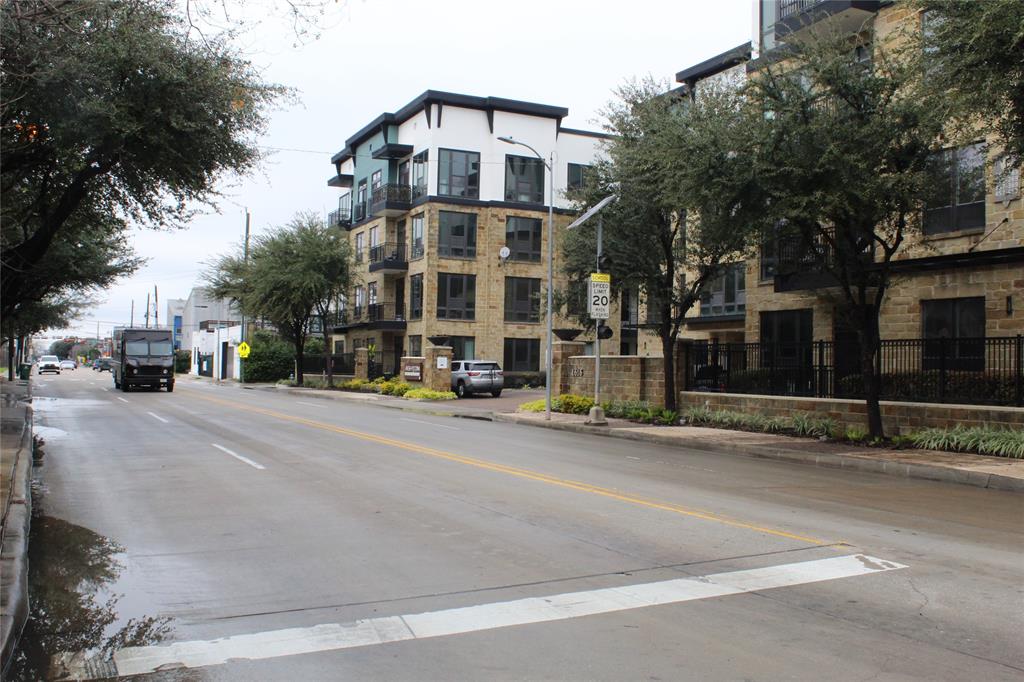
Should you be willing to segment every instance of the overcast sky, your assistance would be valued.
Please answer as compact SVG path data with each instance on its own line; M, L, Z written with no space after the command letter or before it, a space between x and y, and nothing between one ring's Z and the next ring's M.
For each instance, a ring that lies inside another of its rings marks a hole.
M270 154L259 173L224 184L218 213L197 217L187 230L170 233L136 230L129 237L138 253L149 260L136 274L101 294L101 304L90 310L70 330L80 335L108 334L114 324L128 324L133 298L136 323L142 319L147 293L159 288L161 323L165 323L166 298L186 298L208 260L233 248L243 236L245 207L251 211L253 233L284 223L298 210L326 211L336 206L339 190L325 186L333 170L328 159L344 146L344 140L382 112L395 111L427 89L522 100L567 107L570 115L563 122L567 127L599 129L598 113L621 82L646 75L673 80L675 73L751 39L752 0L676 0L617 2L597 0L456 0L340 0L330 7L318 40L299 45L286 21L266 20L245 37L245 49L266 80L296 88L299 102L275 111L262 144ZM262 0L247 0L246 9L258 9Z

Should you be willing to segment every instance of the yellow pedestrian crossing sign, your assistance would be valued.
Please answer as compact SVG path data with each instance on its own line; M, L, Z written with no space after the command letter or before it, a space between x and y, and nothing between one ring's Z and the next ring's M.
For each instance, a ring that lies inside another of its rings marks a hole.
M237 351L240 358L245 359L248 357L251 351L251 348L247 342L243 341L238 345Z

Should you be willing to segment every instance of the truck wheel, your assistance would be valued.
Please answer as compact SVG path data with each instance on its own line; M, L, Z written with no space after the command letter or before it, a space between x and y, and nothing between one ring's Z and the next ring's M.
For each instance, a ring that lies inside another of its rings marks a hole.
M172 382L167 385L167 389L166 389L168 393L173 392L174 386L173 382Z

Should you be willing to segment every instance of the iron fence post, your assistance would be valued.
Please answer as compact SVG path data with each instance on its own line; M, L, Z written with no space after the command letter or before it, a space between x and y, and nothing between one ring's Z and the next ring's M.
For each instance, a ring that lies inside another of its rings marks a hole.
M939 401L945 403L947 374L947 354L948 350L946 337L939 338L940 353L939 354Z
M1016 405L1019 407L1024 405L1024 368L1021 367L1024 362L1024 335L1018 334L1016 337L1015 379Z

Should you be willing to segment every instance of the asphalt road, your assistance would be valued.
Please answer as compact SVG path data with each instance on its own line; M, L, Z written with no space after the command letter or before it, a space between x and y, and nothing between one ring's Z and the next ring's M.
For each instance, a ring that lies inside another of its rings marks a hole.
M83 369L36 381L36 421L47 441L37 524L58 557L36 559L32 570L45 571L50 561L82 570L69 581L79 593L94 592L62 622L73 629L97 617L96 638L66 637L41 648L73 650L108 644L107 654L62 659L71 675L140 674L143 679L205 680L476 679L1024 680L1024 495L641 444L506 424L430 416L340 401L319 401L180 378L174 394L114 391L110 376Z

